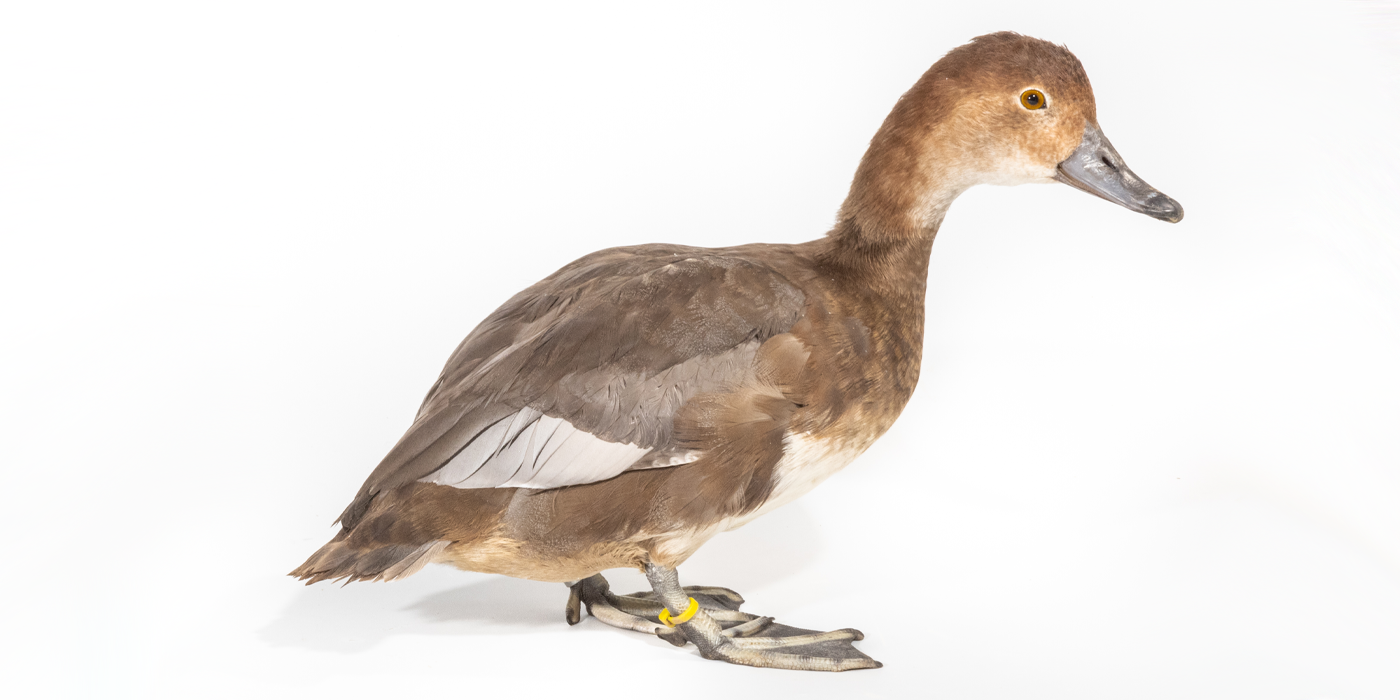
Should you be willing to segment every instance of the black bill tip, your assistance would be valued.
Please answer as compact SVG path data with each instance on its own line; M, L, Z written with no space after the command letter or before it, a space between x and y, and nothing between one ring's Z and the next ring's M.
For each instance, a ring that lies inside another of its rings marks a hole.
M1141 212L1154 218L1172 223L1180 222L1184 216L1184 210L1178 202L1165 194L1158 192L1147 198L1142 207Z

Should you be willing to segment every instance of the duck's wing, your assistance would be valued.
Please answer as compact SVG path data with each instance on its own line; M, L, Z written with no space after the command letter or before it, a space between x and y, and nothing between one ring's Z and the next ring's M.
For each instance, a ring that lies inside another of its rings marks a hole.
M804 294L786 278L768 266L743 256L708 249L655 245L605 250L582 258L515 296L492 314L462 342L427 395L413 425L369 477L339 521L352 528L377 493L419 480L463 488L519 487L543 489L605 480L629 469L672 466L692 461L700 455L672 439L673 419L683 404L695 395L718 393L753 379L759 344L790 329L802 314Z

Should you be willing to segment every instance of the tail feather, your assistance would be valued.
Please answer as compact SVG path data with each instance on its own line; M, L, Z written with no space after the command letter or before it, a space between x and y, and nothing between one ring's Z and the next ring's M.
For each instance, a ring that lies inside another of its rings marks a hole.
M364 549L358 549L351 546L342 534L322 547L289 575L312 584L323 580L370 581L388 581L406 577L420 570L438 556L450 543L445 540L435 540L417 546L393 544Z

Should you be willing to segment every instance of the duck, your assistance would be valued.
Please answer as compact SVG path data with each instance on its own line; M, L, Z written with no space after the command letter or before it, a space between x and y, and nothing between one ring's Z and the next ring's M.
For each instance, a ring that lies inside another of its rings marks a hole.
M852 643L864 637L858 630L813 631L742 610L743 596L722 586L681 586L678 569L707 541L791 502L848 465L894 425L919 380L924 330L924 305L932 244L951 204L963 191L980 184L1063 183L1152 218L1174 223L1183 219L1182 206L1131 172L1098 125L1093 89L1079 60L1064 46L1012 32L982 35L945 53L897 102L868 145L831 231L811 242L710 248L658 243L612 248L585 255L512 297L477 326L452 353L407 431L370 474L338 519L339 532L289 575L304 581L389 581L408 577L431 563L568 586L565 621L578 624L585 610L601 623L696 647L704 659L780 669L838 671L881 667ZM618 567L643 571L652 590L620 596L601 573Z

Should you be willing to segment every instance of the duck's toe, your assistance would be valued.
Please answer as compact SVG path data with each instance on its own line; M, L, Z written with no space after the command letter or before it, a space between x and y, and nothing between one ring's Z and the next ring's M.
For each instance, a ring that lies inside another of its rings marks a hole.
M758 667L799 670L840 671L881 667L880 663L855 648L852 643L865 637L860 631L848 628L829 632L820 632L777 623L770 617L758 616L739 610L745 599L728 588L705 586L671 587L675 571L657 578L650 569L648 573L660 590L621 595L613 594L606 579L600 574L571 584L565 618L572 624L578 623L584 605L592 616L611 626L655 635L678 647L693 642L705 658ZM679 614L669 610L659 601L672 598L685 602L694 609ZM663 621L662 612L680 622L670 627Z
M570 595L566 608L566 621L571 625L577 624L581 617L580 604L585 605L590 615L610 626L654 635L676 646L684 646L687 642L683 633L678 629L661 624L654 615L647 615L646 607L655 608L659 614L660 605L641 600L645 607L640 607L632 602L628 596L618 596L610 592L609 584L600 573L590 577L569 585Z
M852 643L865 637L860 631L850 628L827 632L808 630L772 622L770 618L758 618L751 622L725 628L720 633L720 637L708 651L702 648L702 654L708 658L719 659L738 664L762 667L798 670L835 671L880 668L882 664L855 648ZM747 634L745 627L767 620L759 629Z
M852 670L880 668L882 664L859 651L850 644L850 638L828 638L837 632L782 638L753 638L737 639L717 646L704 655L708 658L723 660L731 663L758 667L797 670L837 672ZM739 646L740 642L760 641L775 642L773 646L759 647ZM805 637L821 637L823 641L812 641ZM789 643L785 640L799 640L803 643Z
M881 667L881 664L854 647L852 643L865 637L860 631L848 628L829 632L822 632L794 627L775 622L771 617L760 617L738 610L743 598L729 589L699 586L679 587L675 570L649 564L647 574L654 588L653 594L635 594L625 598L653 605L658 601L666 601L668 617L674 617L686 638L697 646L704 658L751 666L797 670L840 671Z

